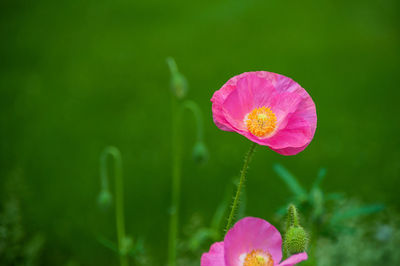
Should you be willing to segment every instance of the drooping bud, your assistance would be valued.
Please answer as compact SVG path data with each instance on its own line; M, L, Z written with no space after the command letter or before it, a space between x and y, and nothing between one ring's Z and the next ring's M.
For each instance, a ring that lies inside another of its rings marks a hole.
M182 104L182 111L184 110L188 110L192 113L197 126L197 138L195 146L194 144L192 155L195 162L200 163L205 163L208 159L209 155L207 147L204 143L204 137L203 118L201 110L197 104L197 103L191 100L185 100Z
M284 242L286 250L288 254L293 254L300 253L306 250L308 242L308 239L307 234L304 229L300 226L295 227L291 226L285 235L285 239Z
M186 78L180 73L178 69L175 61L172 57L168 57L167 59L167 63L169 67L171 74L171 89L178 99L182 99L186 96L188 88L188 84Z
M186 96L187 92L187 83L186 79L182 74L178 72L172 77L171 84L173 92L174 92L179 99L183 99Z
M108 176L107 158L110 156L115 159L114 173L116 179L122 178L122 174L121 157L120 151L116 147L112 146L107 146L103 151L100 156L100 177L101 187L99 195L97 200L100 207L104 209L109 208L112 203L112 195L110 191ZM116 195L116 200L118 197Z
M103 209L107 209L111 206L112 202L112 197L111 193L107 190L105 190L103 189L100 193L98 197L98 202L99 206Z
M209 156L207 147L206 146L202 141L198 141L193 148L192 156L194 161L201 164L201 163L205 163L208 159Z

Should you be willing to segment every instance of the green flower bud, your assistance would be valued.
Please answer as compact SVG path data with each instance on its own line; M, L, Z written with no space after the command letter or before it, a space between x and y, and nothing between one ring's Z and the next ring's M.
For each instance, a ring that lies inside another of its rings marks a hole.
M167 59L167 63L169 67L171 74L171 87L173 92L176 96L178 99L182 99L186 96L188 88L186 79L179 71L175 61L172 57L168 57Z
M98 203L101 208L106 209L110 207L112 202L112 197L111 193L107 190L102 190L99 195L98 199Z
M200 163L205 163L208 159L209 156L207 147L206 146L203 142L199 141L195 144L195 145L193 149L192 155L195 162Z
M293 254L300 253L306 250L308 242L308 239L307 234L304 229L300 226L295 227L291 226L286 233L284 242L285 248L288 254Z
M182 99L186 96L188 89L188 87L186 79L181 73L175 73L172 78L171 83L172 90L173 92L177 97L177 98Z

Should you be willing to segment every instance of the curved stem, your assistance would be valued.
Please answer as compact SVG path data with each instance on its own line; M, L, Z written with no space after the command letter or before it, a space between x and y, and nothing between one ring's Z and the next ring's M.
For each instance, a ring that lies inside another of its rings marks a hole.
M227 232L230 228L234 219L239 202L240 194L246 178L246 174L249 164L250 161L257 145L256 143L253 143L245 157L244 164L241 171L240 179L236 194L233 202L231 210L225 230Z
M120 266L128 266L128 259L126 255L122 252L124 244L125 236L124 210L123 201L123 188L122 165L122 161L120 151L116 147L110 146L106 147L101 156L101 170L102 182L108 186L108 181L103 181L107 179L107 158L109 154L114 160L115 164L114 168L115 182L116 211L115 211L118 242L118 246L120 261Z
M107 174L107 157L108 153L105 151L101 154L100 161L100 175L101 187L101 191L110 191L109 186L109 184Z
M187 83L185 78L179 71L176 62L172 57L168 57L167 61L171 74L172 85L174 93L171 95L172 131L172 180L172 184L169 232L168 255L168 266L176 266L177 248L178 235L179 213L180 190L181 184L181 171L182 157L181 152L182 148L181 137L182 113L185 108L191 110L195 117L197 128L197 141L200 142L203 140L203 123L201 111L195 102L187 100L183 102L179 100L184 98L187 87Z
M185 108L189 109L193 114L195 118L197 127L197 139L198 141L202 141L203 139L203 120L202 113L199 107L194 101L191 100L187 100L183 102L182 107Z

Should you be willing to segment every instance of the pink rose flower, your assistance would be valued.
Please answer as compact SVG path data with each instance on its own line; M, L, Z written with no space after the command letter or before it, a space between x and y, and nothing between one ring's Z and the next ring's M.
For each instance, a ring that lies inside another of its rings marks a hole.
M268 146L273 150L283 155L294 155L305 149L311 141L314 135L316 128L317 120L315 104L308 93L297 83L291 79L282 75L264 71L258 71L256 72L247 72L233 77L224 84L221 89L215 92L211 100L214 123L222 130L227 131L233 131L243 135L250 140L261 145Z
M260 218L246 217L237 222L227 233L223 242L217 242L212 245L209 252L202 255L201 260L201 266L291 266L307 259L308 257L306 252L296 254L281 262L282 256L282 239L281 235L277 229L266 221Z

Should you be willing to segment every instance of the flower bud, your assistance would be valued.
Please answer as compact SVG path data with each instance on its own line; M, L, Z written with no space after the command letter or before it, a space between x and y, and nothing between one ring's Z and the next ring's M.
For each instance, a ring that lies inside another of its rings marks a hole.
M180 72L176 73L172 76L171 85L173 93L177 96L178 99L182 99L186 96L188 89L186 78L181 74L179 73Z
M98 198L98 203L101 208L106 209L110 207L112 202L112 197L111 193L107 190L102 190L99 195Z
M195 162L200 163L205 163L208 159L209 156L207 147L206 146L203 142L199 141L198 141L193 148L193 150L192 155Z
M307 234L304 229L300 226L290 226L288 230L285 235L285 238L284 242L286 250L289 254L294 254L303 252L307 248L308 240Z
M186 79L179 71L175 61L172 57L168 57L167 59L167 63L169 67L171 74L171 87L173 92L178 99L183 99L186 95L188 88Z

